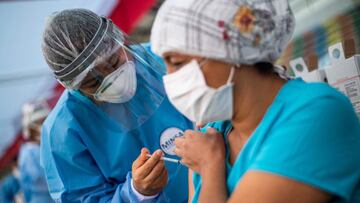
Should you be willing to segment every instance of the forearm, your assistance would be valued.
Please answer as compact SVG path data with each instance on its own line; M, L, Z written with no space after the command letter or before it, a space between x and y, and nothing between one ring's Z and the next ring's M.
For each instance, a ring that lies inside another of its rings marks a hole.
M226 176L225 171L225 166L224 168L218 169L210 170L202 175L202 184L199 199L199 203L210 203L214 202L219 203L227 202Z

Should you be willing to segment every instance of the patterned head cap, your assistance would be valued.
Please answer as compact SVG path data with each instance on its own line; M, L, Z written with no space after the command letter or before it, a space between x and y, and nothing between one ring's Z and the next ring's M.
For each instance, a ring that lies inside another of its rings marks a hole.
M166 0L159 10L152 29L151 38L152 50L159 55L169 51L221 60L236 64L254 64L258 62L275 62L280 56L283 50L291 38L295 24L294 16L287 0Z

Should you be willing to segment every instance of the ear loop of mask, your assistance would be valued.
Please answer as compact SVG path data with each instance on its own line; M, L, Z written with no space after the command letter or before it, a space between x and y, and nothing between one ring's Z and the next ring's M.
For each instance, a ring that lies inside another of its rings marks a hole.
M201 68L203 68L201 67L209 61L207 60L209 59L206 58L202 59L202 60L198 62L200 67Z
M233 83L235 73L235 69L237 68L234 68L238 66L232 66L230 71L228 79L226 84L228 85Z
M234 78L235 70L236 68L240 68L240 65L237 64L237 65L231 67L231 68L228 79L226 83L228 85L232 83ZM198 61L200 69L203 68L201 67L209 61L207 60L209 59L205 58L204 59L199 62Z

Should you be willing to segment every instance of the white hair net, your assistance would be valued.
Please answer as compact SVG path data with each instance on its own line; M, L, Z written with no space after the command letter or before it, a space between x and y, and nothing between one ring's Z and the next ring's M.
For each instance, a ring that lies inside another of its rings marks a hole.
M268 62L273 63L278 59L291 37L294 29L294 17L287 0L178 0L167 0L160 9L155 20L152 30L151 37L152 48L154 52L160 55L170 51L216 59L236 64L254 64L260 62Z
M46 101L44 100L40 100L31 103L27 103L23 105L22 110L23 117L22 118L23 132L25 139L29 138L30 134L29 129L39 121L42 119L46 118L50 111L50 109Z
M89 10L83 9L69 9L54 13L54 14L48 17L44 30L42 48L45 59L49 66L55 71L59 71L63 69L75 59L85 48L90 42L96 33L100 25L101 21L98 15Z

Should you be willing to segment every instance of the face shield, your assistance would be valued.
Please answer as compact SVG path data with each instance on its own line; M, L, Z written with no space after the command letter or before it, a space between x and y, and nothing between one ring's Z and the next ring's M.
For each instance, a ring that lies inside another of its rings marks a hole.
M163 74L159 65L140 45L133 43L109 20L105 18L100 18L101 22L99 28L91 41L75 60L62 70L54 72L56 77L61 84L68 89L73 90L81 90L86 96L90 96L99 101L103 101L113 103L123 103L132 99L135 94L138 87L138 81L139 77L148 78L149 74L156 77ZM137 65L148 70L139 70Z
M87 103L93 103L89 98L106 102L96 103L95 111L100 110L118 123L122 132L127 132L140 126L149 119L160 106L166 96L162 81L162 77L165 72L165 68L161 65L147 48L141 45L132 42L109 20L105 18L101 18L102 21L100 27L92 40L79 56L63 70L55 72L56 77L61 84L71 91L70 92L80 99ZM74 107L78 110L79 106ZM78 120L84 119L82 117Z

